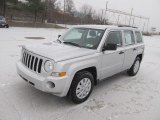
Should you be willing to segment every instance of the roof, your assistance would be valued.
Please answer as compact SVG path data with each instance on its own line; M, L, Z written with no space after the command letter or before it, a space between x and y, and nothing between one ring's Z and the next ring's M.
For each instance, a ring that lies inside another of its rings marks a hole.
M108 25L77 25L73 27L84 28L98 29L103 29L101 30L110 29L126 29L129 30L127 29L131 30L135 30L136 29L137 31L137 28L129 26L122 26Z

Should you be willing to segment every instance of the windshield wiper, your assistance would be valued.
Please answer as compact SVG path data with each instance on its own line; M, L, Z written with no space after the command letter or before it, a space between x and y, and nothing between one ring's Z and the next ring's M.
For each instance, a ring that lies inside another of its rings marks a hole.
M74 46L81 47L80 45L75 43L69 42L62 42L65 44L69 44Z

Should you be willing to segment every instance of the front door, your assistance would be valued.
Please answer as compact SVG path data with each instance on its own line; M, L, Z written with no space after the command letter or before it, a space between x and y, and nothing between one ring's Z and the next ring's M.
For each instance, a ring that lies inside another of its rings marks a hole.
M117 44L118 47L117 50L113 51L112 50L108 50L103 52L102 61L102 72L101 70L102 79L106 78L120 72L122 69L124 58L124 48L121 46L123 46L122 37L122 32L120 31L111 31L111 33L110 31L106 40L106 43L104 44Z

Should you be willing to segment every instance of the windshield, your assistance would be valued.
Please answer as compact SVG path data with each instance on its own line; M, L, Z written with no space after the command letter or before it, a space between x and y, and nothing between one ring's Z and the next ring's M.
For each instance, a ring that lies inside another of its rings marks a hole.
M78 46L91 49L97 49L98 46L104 33L104 30L95 29L85 28L74 28L72 29L64 35L63 39L62 39L64 43L73 43L78 45L76 46Z
M2 16L0 16L0 20L4 20L4 17Z

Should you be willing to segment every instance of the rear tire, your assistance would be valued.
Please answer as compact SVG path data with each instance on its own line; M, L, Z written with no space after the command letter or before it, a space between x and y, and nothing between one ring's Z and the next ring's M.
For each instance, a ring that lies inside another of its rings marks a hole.
M72 82L71 87L69 93L71 94L69 94L72 101L73 102L77 104L81 103L87 100L91 93L93 89L94 83L94 78L92 74L90 72L86 71L81 71L83 72L78 72L75 76Z
M140 66L141 61L139 57L137 57L134 62L132 66L127 72L129 76L134 76L138 73Z

